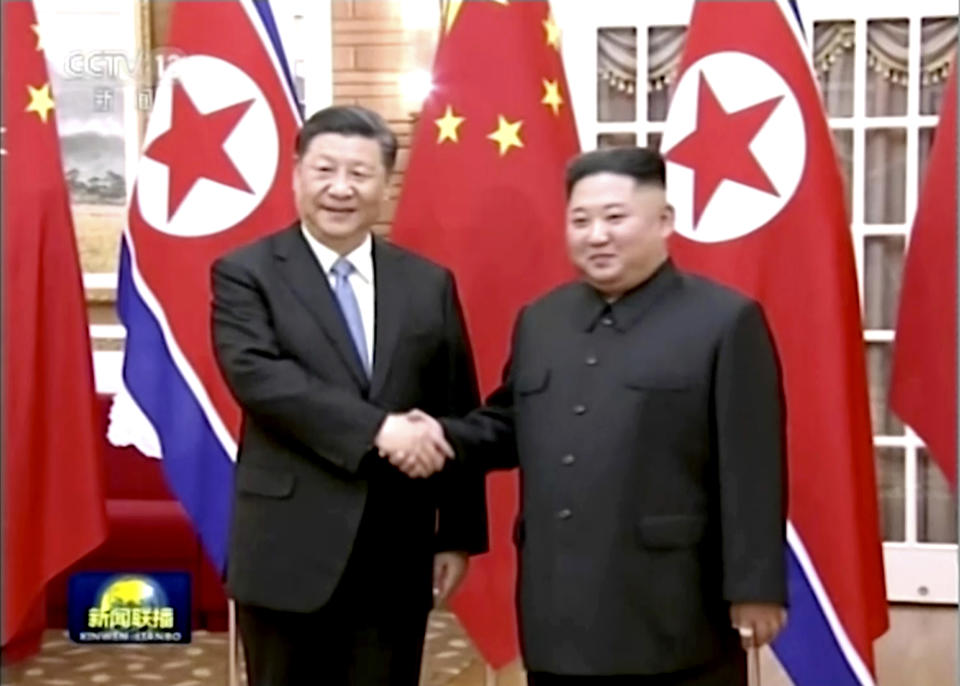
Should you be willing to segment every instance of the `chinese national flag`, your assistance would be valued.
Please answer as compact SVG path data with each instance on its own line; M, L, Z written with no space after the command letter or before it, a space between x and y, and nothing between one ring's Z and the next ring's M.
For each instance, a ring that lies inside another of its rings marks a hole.
M570 157L578 152L578 142L559 49L559 33L546 2L447 2L433 74L434 89L422 109L413 140L410 161L391 236L395 241L450 267L455 273L477 362L481 388L485 394L498 386L508 350L510 333L519 307L573 275L564 249L564 168ZM514 610L515 558L510 533L517 506L517 477L513 472L489 474L487 484L491 533L490 552L473 560L467 579L451 604L487 661L498 668L517 657L518 645Z
M924 183L912 229L904 271L895 342L890 401L893 410L921 436L952 486L956 487L957 355L957 249L956 239L957 213L957 72L955 65L944 95L943 107L926 171Z
M2 641L5 652L30 629L47 581L100 544L107 535L102 466L98 450L92 359L82 284L69 204L61 165L53 102L32 2L3 2L3 148L3 342Z
M696 3L663 139L668 195L676 210L676 229L670 250L681 267L711 277L757 300L762 305L778 348L785 390L789 484L788 560L790 620L773 647L796 685L873 683L873 640L887 628L886 606L863 343L854 256L844 205L843 182L795 13L785 1Z

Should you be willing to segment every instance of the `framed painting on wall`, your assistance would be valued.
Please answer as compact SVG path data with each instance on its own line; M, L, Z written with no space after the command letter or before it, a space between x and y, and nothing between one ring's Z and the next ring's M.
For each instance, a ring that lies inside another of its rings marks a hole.
M144 123L149 112L154 58L150 38L148 3L142 0L90 0L80 3L58 0L36 0L40 40L47 58L61 144L62 160L73 212L82 268L87 284L101 285L114 284L119 254L119 243L125 220L126 204L135 174Z

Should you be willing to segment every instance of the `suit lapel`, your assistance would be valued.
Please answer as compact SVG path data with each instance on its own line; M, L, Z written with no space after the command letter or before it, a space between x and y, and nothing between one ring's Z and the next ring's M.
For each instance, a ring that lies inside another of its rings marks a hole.
M278 234L275 240L274 254L280 267L279 271L306 310L310 312L342 359L361 389L366 389L369 383L349 334L346 323L331 290L327 279L302 234L299 223Z
M402 266L403 255L383 239L375 238L373 253L375 280L375 316L374 361L370 394L373 398L381 391L385 383L404 317L407 296L404 287L404 278Z

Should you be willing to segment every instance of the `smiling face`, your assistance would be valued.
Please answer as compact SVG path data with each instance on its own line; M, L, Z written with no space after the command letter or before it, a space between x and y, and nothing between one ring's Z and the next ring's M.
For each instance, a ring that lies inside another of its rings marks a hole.
M320 242L341 254L347 254L361 243L379 217L381 208L386 198L387 174L380 145L376 139L358 135L346 135L335 133L322 133L312 138L303 154L296 162L293 177L293 188L300 218L307 230Z
M572 187L567 208L566 237L570 259L588 283L609 299L616 298L646 280L668 258L667 239L673 230L673 209L667 204L664 190L656 185L639 183L631 176L608 172L600 172L583 177Z

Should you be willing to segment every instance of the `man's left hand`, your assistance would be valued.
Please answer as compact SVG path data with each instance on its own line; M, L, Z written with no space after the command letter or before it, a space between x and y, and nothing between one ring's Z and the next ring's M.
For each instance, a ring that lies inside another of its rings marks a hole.
M742 644L745 650L754 647L758 648L772 642L786 624L787 612L782 606L774 604L756 603L732 604L730 611L731 624L734 628L740 631Z
M435 554L434 561L434 568L433 585L435 606L439 607L444 605L446 601L463 580L469 564L468 555L462 552L444 552Z

